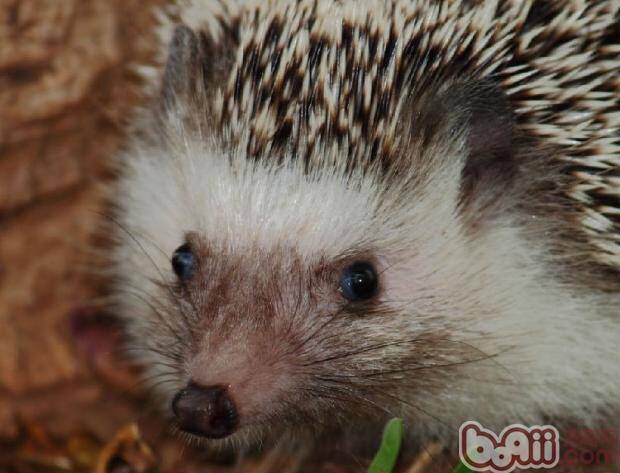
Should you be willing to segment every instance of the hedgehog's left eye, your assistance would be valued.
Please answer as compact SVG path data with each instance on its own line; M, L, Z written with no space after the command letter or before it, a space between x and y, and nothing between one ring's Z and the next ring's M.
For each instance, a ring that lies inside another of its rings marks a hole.
M195 259L191 248L189 244L185 243L174 251L171 262L173 269L177 276L183 281L189 279L192 275L195 263Z
M357 301L370 299L377 293L378 287L378 276L373 265L367 262L356 262L344 269L340 278L340 291L344 297L350 301Z

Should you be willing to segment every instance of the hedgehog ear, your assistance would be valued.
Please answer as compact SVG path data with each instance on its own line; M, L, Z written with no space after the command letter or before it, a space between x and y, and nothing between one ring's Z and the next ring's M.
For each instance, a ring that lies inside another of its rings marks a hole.
M500 86L488 80L472 80L452 85L441 99L449 114L454 114L448 122L452 124L451 129L464 137L465 149L461 186L461 206L474 204L479 208L492 204L500 193L505 191L512 183L517 169L515 155L515 120L510 101Z
M461 189L463 202L475 197L482 198L485 204L488 199L495 199L497 192L503 191L511 185L516 174L517 168L515 156L515 119L510 101L501 87L488 81L465 85L464 91L468 96L466 142L467 154L463 169Z
M500 194L512 186L517 170L517 161L515 157L515 119L510 101L500 86L488 80L467 82L454 89L453 93L458 95L458 101L464 105L465 140L466 154L462 172L461 191L461 206L474 204L479 209L492 205Z
M181 25L176 27L169 48L168 57L164 72L161 93L161 105L164 111L175 109L182 104L188 104L193 98L198 97L204 91L206 72L206 42L187 26Z

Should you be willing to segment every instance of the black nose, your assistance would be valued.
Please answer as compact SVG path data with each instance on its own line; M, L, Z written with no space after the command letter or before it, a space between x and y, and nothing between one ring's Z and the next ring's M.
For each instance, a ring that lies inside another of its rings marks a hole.
M238 423L238 415L237 410L225 387L221 386L213 386L205 387L190 383L187 387L177 393L172 402L172 409L181 430L196 435L213 439L226 437L233 433Z

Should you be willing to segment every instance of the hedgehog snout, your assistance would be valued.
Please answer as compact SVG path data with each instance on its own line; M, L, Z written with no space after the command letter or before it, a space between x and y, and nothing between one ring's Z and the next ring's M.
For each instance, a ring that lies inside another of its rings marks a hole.
M238 411L227 388L221 385L205 386L190 382L187 386L176 394L172 401L171 407L180 429L188 433L207 438L216 439L225 438L235 432L239 419Z

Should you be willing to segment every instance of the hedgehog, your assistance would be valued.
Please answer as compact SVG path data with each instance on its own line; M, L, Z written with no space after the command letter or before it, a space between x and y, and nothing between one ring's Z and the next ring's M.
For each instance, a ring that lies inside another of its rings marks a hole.
M616 0L182 0L159 12L159 56L142 70L148 99L133 121L131 138L119 161L119 175L112 188L115 245L111 253L114 290L131 349L153 385L156 399L179 430L210 445L253 445L281 439L354 438L376 431L391 417L404 418L408 436L422 443L437 438L451 446L461 424L471 419L498 431L512 423L593 426L607 425L620 410L620 113L620 2Z

